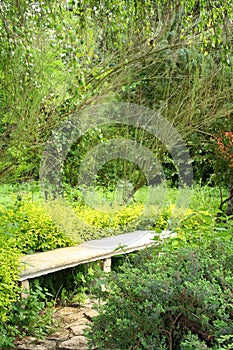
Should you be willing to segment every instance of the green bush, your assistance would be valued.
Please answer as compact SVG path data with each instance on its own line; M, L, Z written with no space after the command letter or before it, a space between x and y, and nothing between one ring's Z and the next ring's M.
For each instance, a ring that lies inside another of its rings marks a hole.
M233 290L233 241L211 242L199 248L184 247L172 252L164 252L159 254L156 248L147 249L135 255L130 261L126 261L117 272L113 272L107 277L105 282L107 302L99 307L99 315L93 318L93 322L86 334L89 339L89 348L95 347L108 350L141 349L155 350L175 349L179 350L190 349L232 349L233 333L233 304L232 300Z
M1 334L0 341L0 349L10 349L15 348L15 340L20 339L24 337L29 335L35 337L41 338L55 330L55 325L52 318L52 314L54 309L52 303L48 302L48 298L50 295L46 292L39 286L37 286L36 289L31 291L29 296L18 301L13 303L12 307L7 320L4 324L0 324L0 330Z
M18 285L18 281L20 272L20 252L16 245L15 239L13 237L15 227L8 222L6 222L1 210L0 211L0 331L1 335L0 340L0 349L6 349L8 345L12 345L14 337L11 336L11 332L5 330L5 325L9 320L10 314L12 310L12 306L20 299L20 289Z
M143 210L143 204L133 204L126 206L117 208L120 210L116 211L104 210L105 209L99 210L93 208L89 208L85 206L79 206L75 208L76 213L79 218L90 225L99 228L115 228L115 229L127 227L131 224L132 226L136 226L139 222L140 216Z
M19 277L20 271L20 262L19 260L20 254L19 250L15 246L14 240L10 239L6 240L0 233L0 325L8 319L9 312L12 306L12 303L17 301L19 298L19 290L17 281Z
M27 201L25 200L17 206L12 206L8 207L0 206L1 223L0 225L2 232L6 239L9 235L9 228L11 228L11 237L15 240L15 244L21 252L26 254L35 252L48 250L72 245L74 242L56 227L43 206L36 202Z
M42 251L64 246L71 245L73 242L57 229L43 209L37 204L26 201L14 205L10 203L6 206L0 205L0 324L4 328L12 319L13 309L16 318L17 312L15 308L20 299L20 289L18 283L21 268L20 257L23 253L31 253L35 251ZM13 326L8 326L4 332L0 329L1 335L1 341L6 349L8 342L10 345L16 333L18 322ZM25 313L24 317L28 318Z
M25 335L42 336L47 332L49 324L51 320L51 312L43 311L46 306L46 300L38 301L38 295L47 297L45 292L38 289L30 295L28 299L20 300L20 288L18 283L21 267L20 258L23 253L31 253L37 251L43 251L73 244L72 240L67 237L54 225L42 206L37 203L26 201L22 201L13 205L10 203L6 206L0 206L0 331L1 335L0 340L0 348L3 349L13 348L15 337L21 337Z

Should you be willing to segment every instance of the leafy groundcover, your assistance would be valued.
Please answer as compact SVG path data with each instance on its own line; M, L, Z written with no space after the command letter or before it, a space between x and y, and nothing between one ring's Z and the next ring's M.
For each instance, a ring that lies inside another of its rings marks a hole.
M233 349L233 240L215 240L198 247L184 246L172 251L166 250L166 243L160 252L157 248L149 248L137 254L128 260L116 271L111 273L104 281L106 290L105 297L107 302L99 307L99 315L93 319L91 327L87 332L90 347L95 346L100 349L117 349L121 350L138 349L175 350L183 349Z

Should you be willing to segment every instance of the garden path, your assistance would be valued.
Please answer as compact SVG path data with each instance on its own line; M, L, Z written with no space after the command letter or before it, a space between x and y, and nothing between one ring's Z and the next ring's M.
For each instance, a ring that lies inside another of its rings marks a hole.
M97 312L94 308L94 300L88 300L85 304L79 305L72 304L71 306L59 307L55 309L54 314L54 319L58 326L55 332L46 337L45 339L41 340L31 337L26 337L16 343L16 349L19 350L88 350L87 341L83 334L83 329L87 327L90 322L91 318L97 314Z

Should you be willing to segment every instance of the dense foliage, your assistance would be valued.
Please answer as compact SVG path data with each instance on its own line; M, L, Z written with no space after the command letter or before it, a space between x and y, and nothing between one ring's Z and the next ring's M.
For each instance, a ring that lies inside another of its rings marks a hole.
M99 309L99 315L93 318L93 322L87 334L90 340L90 349L94 346L103 349L184 349L230 349L233 344L232 280L233 276L233 267L232 241L227 243L217 239L197 248L185 246L174 251L163 251L160 255L158 249L148 249L137 255L122 265L117 272L113 272L105 281L107 300Z
M23 253L27 254L37 251L43 251L68 246L75 243L63 234L55 225L51 220L44 208L40 205L25 201L17 207L8 208L0 207L1 219L1 235L6 236L10 226L14 227L14 232L11 233L15 242L16 247Z
M37 286L30 294L27 298L19 299L12 304L10 308L10 313L8 309L7 319L3 322L5 323L0 323L1 338L0 339L0 348L5 350L6 349L15 349L15 340L20 339L28 335L31 335L35 337L43 337L49 333L55 330L55 325L52 318L53 306L54 304L48 301L49 293L43 291L41 287Z
M84 300L87 287L86 282L90 287L90 280L98 278L95 270L88 270L86 277L79 271L66 274L68 278L66 284L64 276L43 277L40 281L39 290L35 282L35 292L27 302L19 302L20 290L17 283L20 271L19 259L21 254L47 250L66 246L77 243L80 239L84 241L130 231L136 229L149 229L155 231L155 239L160 241L160 232L165 229L173 229L177 234L176 238L166 241L165 249L173 253L181 244L188 246L192 243L195 247L199 247L201 242L207 239L211 239L216 236L229 241L233 233L233 221L223 216L219 222L215 221L215 216L218 211L217 189L208 187L196 187L189 209L176 208L177 190L169 188L163 208L160 204L162 193L158 188L153 189L153 201L145 207L147 188L139 191L135 197L135 202L127 205L110 210L104 201L101 209L91 208L86 206L79 196L80 192L72 188L66 193L67 199L76 213L79 227L77 232L71 236L52 222L44 206L43 207L37 192L26 192L23 185L20 192L18 187L5 188L5 194L0 197L2 203L0 209L1 220L0 225L0 239L1 245L0 254L2 262L0 272L1 284L0 297L2 304L0 316L5 328L2 332L3 336L2 343L4 348L13 343L15 338L21 335L30 334L41 336L51 328L47 327L51 322L51 312L45 313L41 320L39 316L42 309L46 307L47 301L55 298L62 303L74 300ZM113 193L108 192L109 200L114 200ZM65 213L61 212L57 214L61 217ZM7 195L12 190L12 196ZM15 322L21 326L16 326Z
M0 283L1 281L0 288L0 324L4 323L7 319L9 310L12 306L12 303L17 301L19 297L19 290L17 281L19 277L20 271L20 265L19 260L20 254L19 250L15 246L15 241L11 239L7 239L0 233L0 262L1 260L0 269Z
M193 158L196 179L207 180L214 170L215 160L209 148L209 143L216 127L220 125L223 132L232 130L232 122L226 126L225 119L232 114L232 59L231 55L232 41L232 4L219 1L212 3L205 1L174 2L165 0L157 1L110 1L102 0L97 3L91 0L79 1L48 1L40 2L7 0L0 3L0 15L1 41L0 48L0 109L1 113L0 128L1 137L0 150L0 173L2 181L14 181L19 179L38 178L41 154L45 143L55 128L76 110L82 110L88 105L111 101L126 101L142 104L159 111L175 125L180 133L187 141ZM114 137L116 130L109 128L108 134L102 130L92 130L89 135L83 136L72 149L67 158L64 180L72 184L77 184L78 167L82 158L90 145ZM116 181L134 172L133 181L145 185L137 175L138 169L125 161L117 161L106 165L100 175L100 183L106 186L116 177ZM168 178L173 178L175 170L171 158L164 148L156 142L150 145L154 153L162 162ZM149 148L149 135L141 135L142 142ZM126 130L121 130L122 137L127 137ZM134 132L131 136L136 137Z
M193 202L187 212L175 207L176 200L167 199L162 203L160 190L154 192L152 203L147 203L139 190L148 184L145 175L139 164L117 157L105 162L96 175L95 188L85 199L85 189L78 185L81 164L90 150L115 138L134 140L151 152L161 165L165 178L153 179L154 190L164 183L173 187L178 186L179 172L166 145L144 130L128 125L105 125L88 130L71 145L61 167L64 197L72 209L72 213L58 200L49 202L43 207L37 188L30 199L20 194L13 201L5 194L0 199L0 331L3 335L0 345L4 348L13 344L13 337L35 332L30 328L34 322L43 335L45 330L38 315L46 303L47 297L38 288L37 293L45 296L43 302L39 302L34 294L26 301L20 302L17 281L20 272L19 255L63 247L92 239L136 229L152 229L159 233L164 229L176 229L177 237L165 245L169 251L156 260L152 251L148 253L149 262L142 256L130 264L125 264L116 281L112 281L114 288L104 313L94 322L92 340L104 347L150 349L157 344L157 348L173 347L183 349L211 346L215 349L232 347L232 330L226 320L232 321L232 308L227 293L233 293L229 286L231 281L230 254L220 241L215 254L212 245L208 247L205 255L200 244L204 238L219 237L226 240L231 248L233 204L232 151L233 108L232 79L232 28L233 3L220 0L211 1L203 0L176 1L170 0L112 0L66 0L5 0L0 2L0 184L8 183L26 186L31 181L36 188L40 176L41 160L46 143L62 123L90 106L100 105L104 102L128 102L145 106L160 113L173 125L184 140L192 159L195 181L202 184L217 185L220 190L219 201L214 186L215 205L210 204L213 196L201 207ZM176 251L180 245L190 245L192 241L193 248ZM102 323L108 315L109 328L104 331ZM120 306L119 299L125 293L130 294ZM158 280L151 277L159 267ZM3 321L8 323L7 332L2 328ZM185 267L176 257L188 261ZM194 192L198 203L202 194ZM189 263L187 254L191 254L193 265ZM143 296L143 287L150 297ZM114 318L119 310L121 319ZM53 175L53 163L49 167ZM117 338L110 332L116 331ZM132 275L133 270L140 275ZM181 309L176 309L179 302Z

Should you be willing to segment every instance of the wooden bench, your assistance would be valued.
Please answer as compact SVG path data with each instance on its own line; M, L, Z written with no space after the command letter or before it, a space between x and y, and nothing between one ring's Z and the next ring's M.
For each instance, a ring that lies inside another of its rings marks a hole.
M155 244L156 241L153 240L155 233L154 231L136 231L133 232L91 241L83 243L73 247L61 248L49 251L26 255L21 258L24 268L20 276L20 280L23 292L21 296L26 297L30 291L29 280L41 276L79 265L99 260L102 261L102 267L105 272L109 272L111 269L111 257L116 256L120 254L134 252ZM163 237L168 237L170 233L169 231L163 231Z

